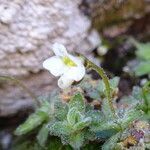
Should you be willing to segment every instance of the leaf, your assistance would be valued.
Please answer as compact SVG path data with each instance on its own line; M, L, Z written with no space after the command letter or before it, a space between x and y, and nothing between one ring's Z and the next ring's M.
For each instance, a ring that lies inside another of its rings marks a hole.
M100 150L100 148L99 143L92 143L94 144L88 143L90 144L86 144L85 147L82 148L82 150Z
M82 117L82 116L76 107L74 107L70 109L67 115L67 119L68 123L72 126L76 123L81 121Z
M133 87L132 95L137 101L142 102L142 96L141 95L142 91L140 87L136 86Z
M43 150L43 148L39 145L35 139L33 139L33 135L23 135L25 136L18 137L14 139L13 140L12 144L10 149L13 150Z
M102 96L102 92L103 94L105 89L105 85L103 81L103 80L99 80L98 83L97 89L100 93Z
M73 128L74 128L75 131L84 129L84 128L89 126L91 123L92 119L89 117L86 118L79 122L75 124Z
M84 135L81 131L81 133L72 134L72 136L70 136L69 144L76 150L80 149L84 143Z
M49 114L49 110L50 106L48 102L46 102L41 105L44 105L40 107L42 108L37 109L35 113L31 114L26 121L15 130L15 134L18 135L26 134L27 133L34 129L40 125L46 120L50 117Z
M114 89L118 87L119 82L120 78L119 77L115 77L112 79L110 79L110 85L112 89Z
M136 46L137 50L136 55L140 58L146 60L150 60L150 43L137 43Z
M41 114L36 115L38 114L33 114L30 116L29 117L25 122L25 123L21 125L16 129L15 134L15 135L19 135L26 134L28 132L29 132L41 124L45 119L45 115Z
M50 137L50 143L48 143L48 149L46 150L72 150L72 148L68 145L63 145L61 141L59 141L61 140L57 138L59 137Z
M33 140L32 142L27 140L21 143L17 143L16 145L13 145L12 150L33 150L37 150L37 149L36 149L37 145ZM39 150L44 150L40 147L38 147L38 149Z
M49 131L49 130L47 126L49 125L45 124L44 124L40 130L37 136L37 138L38 142L41 147L45 147L46 142L48 137Z
M146 61L144 62L140 62L138 66L136 66L134 70L136 75L139 76L146 75L144 74L149 74L150 72L150 61Z
M123 118L120 119L120 124L121 122L122 128L126 129L124 128L126 128L134 121L142 117L142 112L138 110L137 111L135 107L134 109L132 108L131 110L127 110L124 115Z
M90 131L89 128L87 128L84 133L84 136L85 140L90 141L94 141L96 138L96 134L95 133ZM94 143L93 144L94 146Z
M77 85L82 88L85 92L87 97L88 97L95 100L98 99L100 99L100 93L97 87L99 85L97 83L99 82L97 80L93 80L90 76L85 76L85 78L80 82L81 83Z
M114 117L113 116L110 106L107 99L105 99L107 98L103 99L102 104L102 111L105 117L110 118Z
M102 147L102 150L109 150L114 148L117 143L117 142L119 139L121 135L120 131L119 133L116 134L106 141Z
M133 90L131 95L122 97L119 103L121 105L124 107L124 106L132 109L133 107L140 106L140 108L143 104L142 91L140 87L136 86L135 87L134 85ZM122 111L122 107L117 108L121 111Z
M87 96L94 100L96 100L100 99L100 92L96 89L98 88L92 87L86 90L86 92Z
M90 129L91 131L98 132L106 130L111 130L112 129L117 131L121 130L120 129L119 123L118 125L115 121L109 120L111 121L107 120L105 120L100 122L99 123L99 124L92 125Z
M70 125L69 125L67 121L61 122L63 121L56 121L58 122L50 123L48 127L48 128L50 132L50 135L60 136L59 137L63 135L70 135L68 134L72 133L72 129Z
M78 94L75 94L69 102L69 108L70 108L74 107L78 109L78 111L82 112L83 111L85 110L85 104L83 96L81 93L76 93Z
M98 132L96 132L96 135L97 139L102 139L100 140L104 139L107 139L111 137L112 136L117 133L117 131L113 129L109 129L111 130L105 130Z
M90 117L92 120L92 124L96 124L100 122L99 121L104 119L104 116L101 111L97 110L88 110L90 111L86 112L86 117Z
M55 116L58 120L63 121L65 119L66 119L68 111L68 106L67 105L62 103L63 102L56 102L54 108L55 106Z

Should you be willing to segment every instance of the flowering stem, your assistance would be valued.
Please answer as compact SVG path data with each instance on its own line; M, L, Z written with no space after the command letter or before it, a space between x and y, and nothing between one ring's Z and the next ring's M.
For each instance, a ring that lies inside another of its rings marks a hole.
M103 69L103 68L100 67L96 65L92 62L82 55L80 55L84 58L86 65L87 66L85 67L90 68L96 71L101 77L105 85L107 97L108 103L112 113L115 118L116 118L116 115L114 107L112 102L111 91L109 80L106 74Z
M40 104L36 97L24 84L18 80L12 77L6 76L1 76L0 74L0 80L5 80L12 81L16 84L20 86L21 88L27 92L32 99L36 101L36 105L39 106Z

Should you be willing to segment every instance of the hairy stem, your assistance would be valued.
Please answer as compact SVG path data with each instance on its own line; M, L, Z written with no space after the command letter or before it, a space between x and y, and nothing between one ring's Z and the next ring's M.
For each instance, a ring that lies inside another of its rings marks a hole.
M27 92L30 97L34 100L35 100L37 106L39 106L39 102L34 94L25 86L22 82L18 80L13 77L7 76L0 76L0 80L2 80L7 81L5 80L10 81L11 81L20 86L23 90Z
M82 55L80 55L84 58L86 65L87 66L85 67L90 68L96 71L101 77L105 85L107 98L108 102L109 105L112 113L115 118L116 116L116 115L114 107L112 102L111 91L109 80L106 74L103 69L103 68L100 67L96 65L92 62Z

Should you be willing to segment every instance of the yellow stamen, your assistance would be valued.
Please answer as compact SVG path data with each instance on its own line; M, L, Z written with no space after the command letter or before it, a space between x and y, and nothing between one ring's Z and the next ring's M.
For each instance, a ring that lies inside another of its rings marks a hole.
M66 56L62 58L62 59L65 64L66 65L70 67L78 66L68 57Z

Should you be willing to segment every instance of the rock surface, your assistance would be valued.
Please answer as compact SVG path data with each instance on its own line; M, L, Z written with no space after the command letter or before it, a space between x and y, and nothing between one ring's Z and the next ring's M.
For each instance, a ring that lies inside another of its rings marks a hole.
M94 48L99 44L99 37L96 31L89 29L91 28L91 24L90 20L81 13L78 7L81 1L79 0L74 1L68 0L12 0L0 0L0 63L0 75L6 75L19 77L23 77L22 80L29 89L30 89L38 96L44 93L48 87L47 93L56 85L49 73L45 73L41 72L42 68L42 62L52 54L51 47L54 42L59 42L63 44L71 51L79 51L85 53ZM5 116L12 115L18 112L18 111L27 107L32 107L33 103L28 95L17 86L13 84L9 85L4 84L0 83L1 84L0 93L0 116Z
M0 6L0 61L0 74L6 75L14 75L16 76L27 75L31 73L35 73L39 72L42 68L42 61L48 57L52 54L51 47L54 42L59 42L65 45L68 49L73 50L87 51L94 48L98 44L99 40L98 35L93 31L89 32L91 24L89 20L84 16L81 13L78 8L80 0L75 1L65 0L28 0L0 0L1 5Z
M121 27L117 27L120 28L122 28L122 26L129 27L129 25L133 24L135 21L136 20L142 18L146 15L150 13L150 0L82 0L82 2L80 6L81 10L92 19L92 23L94 27L98 29L99 31L103 31L105 29L107 30L109 27L121 25Z

